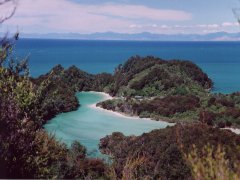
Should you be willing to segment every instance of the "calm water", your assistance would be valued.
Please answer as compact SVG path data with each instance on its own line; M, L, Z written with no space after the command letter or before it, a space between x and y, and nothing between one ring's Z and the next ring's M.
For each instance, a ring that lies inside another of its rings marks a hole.
M104 99L101 94L92 92L82 92L77 94L77 96L81 103L81 107L77 111L66 113L61 114L47 123L44 127L50 132L55 133L56 137L64 142L69 146L74 140L78 140L85 146L86 146L91 156L102 156L98 150L99 139L108 135L112 134L112 132L121 132L127 135L140 135L144 132L148 132L154 129L160 128L164 128L169 124L165 122L160 122L142 119L126 117L122 116L118 116L113 113L106 112L101 110L89 107L90 105L98 102Z
M224 93L228 93L240 90L240 42L148 42L114 41L91 41L69 40L27 40L21 39L17 45L17 52L20 56L29 55L30 61L31 75L35 77L48 71L57 64L61 64L65 67L69 67L71 65L75 65L84 70L91 73L109 72L112 73L117 65L126 61L131 56L138 55L142 56L151 55L157 56L166 59L184 59L193 61L201 67L215 82L215 87L214 91Z
M17 46L17 54L21 56L29 55L30 61L31 75L35 77L47 72L54 66L58 64L68 67L72 65L76 65L81 69L91 73L107 72L112 73L117 65L126 61L130 56L139 55L141 56L152 55L160 57L164 59L180 59L191 60L200 66L215 82L215 87L214 91L224 93L228 93L240 90L240 42L139 42L117 41L85 41L63 40L20 40ZM95 109L89 107L89 105L100 101L104 98L100 95L95 93L82 93L76 94L80 100L81 106L77 111L61 114L49 122L45 127L50 132L55 133L57 138L70 145L73 140L78 140L87 147L89 153L93 156L101 156L98 150L99 139L113 132L118 131L122 132L126 135L138 135L156 128L164 128L168 124L161 122L131 119L117 116L111 113L107 113L103 111Z

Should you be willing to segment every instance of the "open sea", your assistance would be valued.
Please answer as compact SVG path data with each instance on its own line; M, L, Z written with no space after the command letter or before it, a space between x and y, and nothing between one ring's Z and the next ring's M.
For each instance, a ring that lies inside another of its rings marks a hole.
M16 54L22 57L29 57L30 70L31 76L36 77L49 71L55 65L60 64L65 67L75 65L81 69L90 73L95 73L107 72L112 73L117 65L126 61L129 57L137 55L144 56L150 55L157 56L164 59L176 59L189 60L200 66L209 76L215 82L214 89L215 92L228 93L240 91L240 42L159 42L137 41L99 41L77 40L51 40L29 39L21 39L17 42L16 49Z
M135 41L97 41L75 40L50 40L20 39L17 44L15 53L21 57L29 57L30 72L32 77L36 77L47 72L55 65L60 64L65 67L75 65L81 69L93 74L104 72L113 73L115 67L120 64L125 62L129 57L137 55L144 56L150 55L157 56L164 59L175 59L190 60L199 65L209 76L215 83L213 92L230 93L236 91L240 91L240 42L157 42ZM54 133L56 137L69 146L75 140L79 141L86 147L90 156L105 158L98 150L99 140L103 137L117 131L124 133L126 135L139 135L145 132L160 128L164 128L169 124L159 121L153 121L117 116L109 112L95 109L89 105L102 101L104 98L101 94L90 92L83 92L76 94L82 106L76 111L60 114L45 124L45 129L49 132Z

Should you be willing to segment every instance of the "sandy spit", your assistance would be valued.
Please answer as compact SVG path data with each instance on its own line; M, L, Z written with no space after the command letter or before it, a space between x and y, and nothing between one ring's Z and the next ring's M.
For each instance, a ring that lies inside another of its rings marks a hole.
M102 111L113 114L114 115L119 117L128 118L139 120L151 120L152 122L152 119L148 118L141 118L137 116L131 116L123 113L117 112L111 110L107 110L100 107L97 107L96 104L97 103L89 105L90 108L92 108ZM115 98L106 93L102 92L89 91L91 92L99 94L101 94L103 97L102 101L114 99Z
M236 128L222 128L225 129L229 130L236 134L240 135L240 129Z

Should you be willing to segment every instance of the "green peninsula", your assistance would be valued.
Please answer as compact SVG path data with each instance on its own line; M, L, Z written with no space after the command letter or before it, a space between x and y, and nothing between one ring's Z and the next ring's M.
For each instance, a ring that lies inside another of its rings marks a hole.
M121 179L132 179L141 177L148 178L175 179L183 179L196 177L195 173L201 172L203 177L214 177L220 167L231 174L223 174L229 177L238 177L239 169L235 166L240 160L238 151L240 142L239 136L227 130L222 130L217 127L239 126L240 108L240 92L226 95L210 93L214 83L198 66L188 61L172 60L168 61L153 57L141 57L137 56L131 58L122 65L118 66L113 74L102 73L94 75L83 71L74 66L64 69L61 65L57 65L48 73L37 78L32 78L28 76L27 62L13 62L8 66L0 65L0 114L0 124L2 128L0 135L1 145L0 166L2 170L0 178L40 178ZM96 91L109 93L114 99L98 103L102 108L127 114L179 123L175 126L146 133L138 137L134 136L126 137L122 134L117 132L102 139L100 145L101 152L112 156L112 163L108 164L104 160L87 157L86 148L78 142L73 142L72 146L68 147L53 136L48 134L43 128L44 124L60 113L73 111L82 106L75 96L75 93L80 91ZM208 171L212 163L216 163L212 170ZM8 56L1 57L2 62L7 60ZM225 162L218 167L219 162ZM193 162L198 162L198 166ZM204 163L204 169L201 168Z
M59 65L55 67L48 73L32 81L38 85L47 81L50 85L45 97L47 109L53 110L47 112L45 119L49 119L60 112L65 112L75 110L79 105L75 97L75 92L82 91L97 91L109 93L114 99L101 102L97 106L110 110L126 114L132 116L139 116L145 118L150 118L154 120L162 120L170 122L181 122L185 123L200 122L221 127L227 127L232 125L236 126L240 126L240 93L224 94L216 93L212 93L213 85L213 81L196 65L189 61L173 60L165 60L151 56L145 57L135 56L126 61L123 65L118 66L113 74L104 73L95 75L83 71L74 66L66 69Z

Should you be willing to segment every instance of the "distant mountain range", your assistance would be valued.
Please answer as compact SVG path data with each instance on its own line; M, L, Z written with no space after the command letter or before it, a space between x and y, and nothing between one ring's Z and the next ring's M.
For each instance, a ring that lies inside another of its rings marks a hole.
M134 34L129 34L109 32L104 33L83 34L73 33L59 33L37 34L29 34L21 33L21 37L24 38L31 38L52 39L72 39L93 40L131 40L150 41L239 41L240 39L240 33L233 33L221 32L205 34L155 34L147 32L140 33Z

